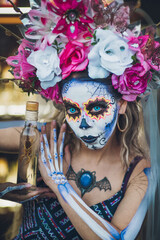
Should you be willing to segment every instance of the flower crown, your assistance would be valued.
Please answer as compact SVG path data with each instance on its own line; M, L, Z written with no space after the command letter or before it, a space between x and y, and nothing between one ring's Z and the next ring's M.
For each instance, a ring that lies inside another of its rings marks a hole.
M21 40L16 56L11 56L7 59L7 63L11 66L11 71L15 79L21 80L19 85L24 91L31 92L37 92L49 99L61 102L58 83L67 77L73 72L84 71L87 67L89 77L93 79L107 78L109 75L113 86L122 96L122 98L128 101L133 101L138 97L146 96L154 86L160 85L159 75L160 67L160 43L154 40L155 30L152 26L148 28L142 34L140 24L132 26L130 23L130 8L124 4L122 0L117 1L109 0L41 0L41 5L37 5L39 1L30 0L31 8L28 14L22 14L21 19L24 26L24 39Z

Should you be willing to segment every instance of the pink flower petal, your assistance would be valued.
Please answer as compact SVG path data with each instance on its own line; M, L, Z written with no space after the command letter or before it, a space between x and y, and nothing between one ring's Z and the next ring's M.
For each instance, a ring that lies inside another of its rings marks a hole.
M70 9L72 9L72 1L70 0L62 1L64 0L54 0L55 5L59 8L58 9L64 10L62 11L65 12Z
M47 19L42 17L41 16L41 21L43 25L46 25L47 23Z
M66 34L68 38L76 39L78 35L78 23L76 20L73 24L69 24L67 28L67 33Z
M151 73L148 74L148 71L147 74L144 70L144 68L139 62L131 67L126 69L124 73L120 76L116 76L114 73L111 78L113 87L118 90L118 92L122 94L122 98L128 101L134 101L138 95L144 93L147 87L147 83L150 78ZM144 72L144 73L142 76L142 72Z
M60 33L65 31L65 30L68 26L65 20L66 19L60 19L57 24L55 28L53 29L52 33Z
M85 18L83 17L78 18L80 19L80 22L87 23L93 23L93 19L89 17L86 15L85 14Z
M129 102L135 101L138 95L133 95L129 94L131 95L123 95L122 98L123 99Z
M58 84L57 84L53 87L51 87L45 90L43 88L40 92L40 94L44 96L45 98L50 99L56 102L57 103L62 103L62 100L59 93L60 93Z
M64 10L62 8L58 8L54 6L51 2L47 2L47 7L48 11L52 12L58 15L62 16L63 13L64 15Z
M85 61L80 64L76 66L75 71L81 71L85 70L88 64L89 60L87 58Z
M68 76L69 76L71 72L78 71L82 71L87 67L88 61L88 48L82 43L75 41L70 41L65 47L65 49L63 49L59 56L60 60L60 65L62 72L62 79L64 79Z

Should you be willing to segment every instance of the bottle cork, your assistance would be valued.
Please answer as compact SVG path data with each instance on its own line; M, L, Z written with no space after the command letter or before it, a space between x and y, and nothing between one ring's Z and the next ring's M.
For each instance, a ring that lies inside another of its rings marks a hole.
M39 103L35 101L27 101L26 106L26 111L38 111Z

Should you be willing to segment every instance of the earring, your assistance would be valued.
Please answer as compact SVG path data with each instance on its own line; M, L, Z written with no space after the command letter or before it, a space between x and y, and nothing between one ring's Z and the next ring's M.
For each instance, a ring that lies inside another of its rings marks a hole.
M117 126L119 131L121 132L125 132L128 126L128 117L126 113L124 113L123 116L125 116L125 121L126 125L124 129L121 129L119 123L119 121L117 121Z

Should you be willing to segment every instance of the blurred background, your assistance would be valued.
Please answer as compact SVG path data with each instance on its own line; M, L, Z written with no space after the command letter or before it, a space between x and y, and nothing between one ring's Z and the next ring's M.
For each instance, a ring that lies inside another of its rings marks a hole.
M5 128L15 126L23 126L24 122L25 108L26 101L31 100L35 100L40 103L39 116L39 121L43 122L47 120L51 119L54 111L54 107L50 101L47 102L39 96L34 95L28 96L27 93L23 93L13 82L7 79L12 79L12 75L8 72L9 68L5 62L5 58L15 53L18 46L17 40L16 36L21 37L20 31L18 29L21 23L19 18L19 14L14 11L10 3L5 0L0 0L0 56L2 57L0 63L0 128ZM22 210L21 205L10 201L0 200L0 240L10 240L17 234L18 228L21 222ZM160 0L133 0L132 2L135 8L134 12L131 17L132 22L139 20L141 20L143 27L154 23L157 24L160 22ZM17 154L0 153L0 183L7 182L16 182L17 174ZM29 4L29 0L13 0L14 4L19 7L20 7L22 12L28 11ZM8 30L11 30L15 35L14 37ZM160 35L159 30L156 34ZM126 0L127 3L132 1Z
M5 0L0 0L0 55L2 58L0 62L0 129L5 128L16 126L24 126L25 109L26 101L31 100L35 100L39 102L39 121L43 122L52 117L52 113L54 112L53 104L49 101L47 102L39 96L33 95L28 96L28 94L23 92L18 86L11 81L7 80L13 78L9 71L9 65L8 67L4 59L11 55L14 55L18 47L17 38L11 35L8 30L11 30L16 36L21 37L20 31L17 29L21 22L19 18L19 14L16 13L11 6L12 5ZM0 199L0 240L11 240L18 233L18 229L21 222L22 210L21 205L17 203ZM0 183L7 182L12 182L16 183L17 179L17 161L18 155L14 154L4 153L0 152ZM22 7L22 12L29 11L28 6L29 8L29 0L13 0L14 4L19 7Z

